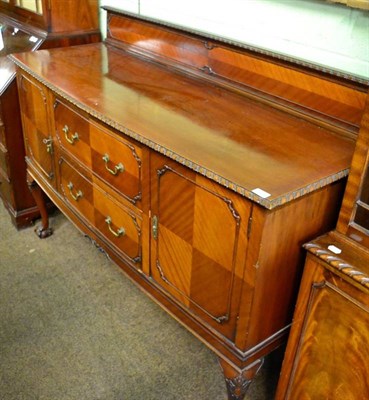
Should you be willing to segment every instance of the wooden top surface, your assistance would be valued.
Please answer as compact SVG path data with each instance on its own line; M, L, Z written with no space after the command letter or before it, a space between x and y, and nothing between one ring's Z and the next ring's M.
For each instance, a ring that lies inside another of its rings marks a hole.
M194 77L179 73L149 61L131 55L113 47L100 43L88 45L18 54L11 56L18 65L57 93L93 116L133 138L255 201L270 209L314 190L347 175L354 147L353 141L333 135L330 131L261 103ZM252 192L257 187L270 194L266 199Z

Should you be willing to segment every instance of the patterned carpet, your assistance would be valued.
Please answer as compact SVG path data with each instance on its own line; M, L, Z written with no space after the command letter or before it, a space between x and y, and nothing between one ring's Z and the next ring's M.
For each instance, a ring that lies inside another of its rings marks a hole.
M39 240L30 228L18 232L11 224L9 216L0 201L0 400L223 400L227 398L223 377L215 355L139 290L136 286L60 213L56 213L50 220L55 232L49 239ZM248 391L247 399L262 400L272 400L278 372L278 363L268 360Z

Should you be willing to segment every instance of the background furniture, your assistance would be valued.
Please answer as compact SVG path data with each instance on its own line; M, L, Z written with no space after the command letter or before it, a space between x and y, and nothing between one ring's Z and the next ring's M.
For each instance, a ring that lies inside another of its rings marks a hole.
M12 53L30 51L37 49L66 46L100 41L100 36L98 20L98 0L86 1L58 1L34 0L30 1L14 0L0 0L0 159L0 196L9 212L14 225L18 228L28 225L40 214L26 184L26 168L23 138L17 88L15 80L15 68L13 64L5 55Z
M334 227L364 106L367 87L363 84L301 67L273 56L170 27L108 8L108 37L105 43L27 53L11 56L19 68L18 82L23 127L25 134L29 183L37 183L60 209L84 232L97 242L123 270L166 310L195 334L218 355L223 369L230 399L242 399L250 382L262 365L263 358L282 343L288 331L303 261L301 244ZM49 235L47 216L42 205L44 219L39 232L41 237Z
M295 399L299 398L320 399L348 399L369 398L369 380L368 376L369 362L369 205L369 111L368 103L364 116L352 163L351 170L336 230L304 245L308 252L304 273L277 392L277 399Z

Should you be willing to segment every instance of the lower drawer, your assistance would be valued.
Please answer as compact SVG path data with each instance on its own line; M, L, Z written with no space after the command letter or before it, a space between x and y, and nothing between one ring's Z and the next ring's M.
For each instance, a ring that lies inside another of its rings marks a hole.
M141 236L142 218L138 215L128 208L117 202L96 186L94 186L93 191L95 211L95 225L99 232L103 234L106 239L126 255L133 264L141 264Z
M125 206L114 199L110 196L97 185L91 182L91 178L86 176L75 168L65 160L61 159L59 163L60 167L60 181L61 191L68 205L84 219L87 223L92 225L96 229L97 233L101 238L133 264L137 266L141 264L142 253L141 236L142 218L140 214Z
M91 182L86 177L80 173L62 158L59 163L61 180L60 184L62 193L68 205L72 207L78 214L94 226L94 211L93 190Z

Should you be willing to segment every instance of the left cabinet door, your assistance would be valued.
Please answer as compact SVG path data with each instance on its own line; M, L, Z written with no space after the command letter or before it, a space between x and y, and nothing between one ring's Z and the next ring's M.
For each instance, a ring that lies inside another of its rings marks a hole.
M18 77L18 85L22 120L25 143L26 155L27 163L36 169L43 177L47 178L49 183L53 183L54 179L53 150L53 140L49 123L49 110L47 98L47 89L41 84L21 72Z

